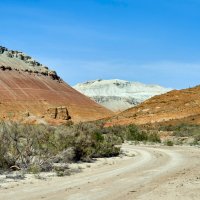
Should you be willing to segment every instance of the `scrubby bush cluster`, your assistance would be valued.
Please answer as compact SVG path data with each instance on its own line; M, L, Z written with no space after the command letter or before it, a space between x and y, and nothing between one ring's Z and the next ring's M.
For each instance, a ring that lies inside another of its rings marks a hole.
M114 145L122 143L121 142L120 138L112 134L102 134L99 127L94 124L82 123L77 125L66 127L67 126L54 127L43 125L25 125L14 123L7 123L1 122L0 127L0 168L8 168L16 165L22 168L30 169L32 171L48 171L52 170L52 164L57 162L64 163L73 161L84 160L89 160L94 157L113 156L119 154L120 149Z
M55 127L46 125L30 125L14 123L8 122L10 123L0 122L0 169L8 169L13 166L25 169L35 173L42 171L51 171L59 166L54 167L56 163L63 163L63 164L75 161L91 161L92 158L101 157L109 157L118 155L120 151L120 146L124 140L149 141L156 142L160 142L158 135L153 133L149 134L141 130L134 125L124 126L104 127L103 122L89 123L82 123L74 125L60 126ZM63 165L63 169L67 166Z
M200 125L194 124L188 124L182 123L177 125L173 125L163 126L159 127L159 130L165 131L169 131L173 133L173 136L180 137L188 137L193 138L193 142L192 145L199 145L200 143Z

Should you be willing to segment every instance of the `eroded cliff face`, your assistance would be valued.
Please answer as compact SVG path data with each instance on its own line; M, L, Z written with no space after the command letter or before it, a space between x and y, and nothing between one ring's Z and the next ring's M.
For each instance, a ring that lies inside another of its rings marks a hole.
M107 117L112 115L112 112L102 107L85 96L76 91L67 84L53 71L44 66L30 57L19 51L11 51L3 47L0 47L0 89L1 93L0 98L0 119L11 119L32 122L38 122L61 123L70 120L77 122L80 121L90 121Z
M171 90L170 88L165 88L158 85L145 84L137 82L133 82L122 80L117 79L114 79L110 80L102 80L88 81L84 83L80 83L74 86L74 88L103 106L115 112L121 112L127 109L135 106L156 95L159 95L167 92Z

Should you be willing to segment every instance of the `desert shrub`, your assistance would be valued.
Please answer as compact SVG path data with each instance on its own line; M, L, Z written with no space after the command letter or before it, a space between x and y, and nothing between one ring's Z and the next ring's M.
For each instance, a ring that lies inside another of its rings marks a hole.
M173 146L174 145L173 141L169 140L167 140L163 143L168 146Z
M75 161L75 153L74 148L70 147L71 148L68 148L62 151L54 157L52 158L52 162L55 163L69 163Z
M110 131L103 127L102 123L83 123L67 126L52 127L47 125L27 125L15 123L7 123L1 122L0 125L0 168L7 169L14 165L27 169L31 172L35 173L35 171L52 171L52 163L56 162L59 163L69 162L82 160L85 161L89 161L95 157L106 157L120 154L119 153L120 149L114 146L122 142L120 137L115 135Z
M186 137L193 139L193 143L192 141L191 145L199 145L200 143L200 125L196 124L191 124L181 123L176 125L160 126L159 129L160 130L168 131L172 132L173 136L178 137ZM176 144L183 144L183 141L179 142Z
M160 137L159 136L156 132L155 132L148 134L148 141L151 142L155 142L160 143L161 141Z
M183 137L188 137L193 136L200 135L200 125L191 124L181 123L182 124L175 125L171 125L163 126L159 127L159 130L166 131L172 131L174 136Z
M30 164L32 165L28 166L27 171L33 174L37 174L41 172L42 171L40 166L36 164Z
M23 125L15 123L6 123L8 124L2 122L0 125L0 136L1 142L0 151L1 159L0 166L3 168L8 168L14 165L16 165L22 168L27 168L32 165L37 165L43 168L44 164L50 158L48 157L57 154L56 144L52 133L53 129L42 125L38 126L39 125Z
M67 164L62 164L64 165L55 165L53 169L53 171L55 171L58 177L59 176L64 176L72 174L70 172L70 170Z
M102 130L102 133L107 134L109 133L110 134L114 135L118 137L118 141L120 145L125 139L126 141L126 130L127 132L126 126L115 125L111 127L107 127L100 130Z
M158 129L160 131L173 131L174 130L174 126L172 125L164 125L166 126L163 125L161 126L159 126Z
M125 128L127 129L126 134L126 139L132 141L144 141L148 140L148 136L146 132L144 131L139 130L139 128L135 125L129 125Z
M75 126L76 134L75 132L76 138L75 136L76 140L74 142L73 146L75 150L76 160L81 160L90 161L91 158L96 157L107 157L111 156L118 155L120 150L119 148L115 147L115 145L120 144L121 144L121 139L110 131L107 130L107 128L102 127L102 124L86 123L82 123L77 125L78 129Z
M148 141L159 142L159 136L155 134L150 134L140 129L134 125L122 126L104 127L103 121L92 123L84 123L65 125L54 127L47 125L29 125L10 122L0 122L0 169L7 169L14 165L33 173L44 171L53 171L53 163L67 163L81 160L84 161L91 161L91 158L117 156L120 152L120 146L124 140L141 141Z
M200 145L200 134L194 136L194 141L189 145Z

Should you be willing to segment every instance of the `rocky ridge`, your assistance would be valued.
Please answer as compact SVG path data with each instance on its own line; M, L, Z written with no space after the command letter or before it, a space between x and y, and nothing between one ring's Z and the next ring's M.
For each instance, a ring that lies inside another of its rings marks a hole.
M18 51L8 50L7 48L0 46L0 70L4 70L3 71L7 70L24 71L22 72L34 73L40 75L48 76L55 80L61 81L60 77L59 77L55 71L49 70L49 68L48 67L43 65L31 57L27 55L22 52Z

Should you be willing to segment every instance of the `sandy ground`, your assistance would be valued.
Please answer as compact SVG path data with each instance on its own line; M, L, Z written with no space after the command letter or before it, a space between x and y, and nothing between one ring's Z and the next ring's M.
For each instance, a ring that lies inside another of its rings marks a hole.
M0 191L0 200L37 200L42 199L55 200L95 200L99 199L104 200L136 200L134 199L143 200L200 200L200 148L196 147L190 147L182 146L174 147L152 146L136 146L126 144L122 146L126 156L114 158L103 159L99 159L94 163L86 163L78 165L78 168L82 168L82 172L66 177L49 177L44 180L30 178L30 177L22 181L1 184Z

